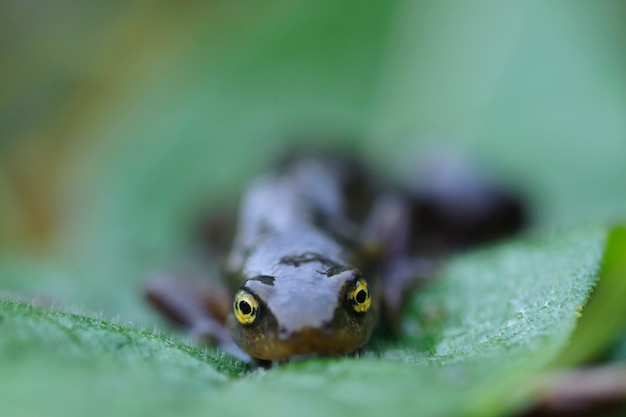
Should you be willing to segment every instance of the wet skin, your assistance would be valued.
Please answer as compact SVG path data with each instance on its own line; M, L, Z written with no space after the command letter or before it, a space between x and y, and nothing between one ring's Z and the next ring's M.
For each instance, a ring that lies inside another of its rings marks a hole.
M257 180L250 188L243 202L234 248L228 260L228 276L240 285L234 301L234 313L229 321L234 341L252 357L267 360L284 360L293 356L320 355L343 355L354 351L367 342L377 321L379 297L372 297L369 288L377 278L376 273L365 277L357 267L358 236L349 232L359 230L345 216L347 203L344 199L342 166L333 166L333 162L310 158ZM335 235L342 230L345 236ZM340 226L331 230L331 225Z
M202 336L236 356L278 362L317 355L334 356L349 354L367 343L382 313L387 324L397 325L403 297L416 281L433 274L433 259L442 253L423 255L416 251L416 247L433 246L424 241L424 236L411 236L416 229L416 215L424 204L424 200L413 197L421 194L394 191L375 196L363 169L355 162L332 155L311 154L288 158L278 169L255 180L245 193L239 212L235 236L226 259L225 275L234 295L227 304L216 289L201 284L191 285L183 280L155 280L147 289L148 299L172 319L191 328L194 333ZM481 221L488 226L491 218L495 224L510 217L515 223L519 210L509 213L509 207L501 208L501 191L481 193L488 210ZM455 246L459 227L449 233L447 226L438 236L430 227L429 232L437 242L445 241L444 253ZM427 202L431 206L444 205L439 211L450 210L450 203L434 201L432 196ZM516 223L503 228L501 235L520 228ZM464 201L457 198L454 202L461 211ZM465 186L458 194L462 197L468 191ZM489 229L490 236L499 233ZM230 303L230 312L224 309Z

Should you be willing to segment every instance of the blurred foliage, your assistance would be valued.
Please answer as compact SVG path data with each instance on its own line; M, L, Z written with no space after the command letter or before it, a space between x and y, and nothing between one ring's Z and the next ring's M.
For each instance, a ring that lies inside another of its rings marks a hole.
M81 313L62 319L89 327L84 317L100 311L105 318L151 326L161 322L140 300L142 282L151 270L199 268L189 242L200 213L235 202L244 184L290 143L328 143L361 153L383 176L398 177L423 149L442 147L470 154L488 169L524 190L533 209L534 232L543 233L534 252L532 238L492 251L469 254L469 261L454 263L440 291L418 296L407 320L407 344L431 355L464 335L441 326L428 335L413 333L425 307L439 300L455 313L458 328L471 326L466 347L486 349L481 331L519 332L519 363L532 360L529 333L541 331L553 359L576 324L543 328L541 322L487 321L483 327L467 321L491 304L505 309L511 279L528 295L523 305L538 303L550 292L539 276L576 278L580 289L562 312L566 316L585 300L601 255L601 233L578 228L580 224L607 225L624 219L626 204L623 181L626 176L626 6L621 1L585 2L569 1L501 3L482 1L469 4L434 1L236 1L80 2L73 0L4 0L0 5L0 290L15 298ZM83 387L94 380L95 391L109 387L140 410L157 397L151 412L182 404L152 365L138 360L135 369L108 364L112 355L95 348L83 357L47 361L46 347L57 342L46 313L2 303L2 316L13 310L18 323L38 336L8 349L9 344L22 338L6 317L0 330L9 336L1 351L0 367L15 376L14 383L4 378L2 403L31 388L41 396L63 371L68 385L54 384L60 397L81 390L84 400L63 403L68 415L84 413L97 398ZM176 386L190 412L202 410L213 401L237 401L265 384L277 392L265 394L277 413L290 411L288 404L311 403L338 413L355 406L339 397L363 390L374 403L382 396L354 381L379 372L402 381L398 401L419 392L437 404L450 380L431 383L429 367L405 368L405 347L383 347L385 361L312 361L244 379L202 398L206 382L201 375ZM624 272L618 268L599 288L590 305L617 305L609 295L618 294ZM584 344L572 363L604 350L621 324L617 319L596 347ZM449 410L469 410L491 397L471 394L449 404ZM596 313L590 326L617 315L618 308L589 308ZM539 268L527 270L505 256L509 249ZM474 273L500 290L472 286L468 276ZM326 392L320 387L346 370L346 377ZM149 337L129 329L131 344ZM133 395L136 386L145 386L156 394ZM515 401L510 395L491 410L495 412ZM486 271L492 267L504 274L502 282ZM293 387L287 400L279 393L286 385ZM306 390L332 399L324 404ZM547 238L557 228L563 240ZM451 358L473 360L458 351ZM23 402L10 411L19 416ZM549 302L547 312L561 311ZM617 248L616 260L626 258Z

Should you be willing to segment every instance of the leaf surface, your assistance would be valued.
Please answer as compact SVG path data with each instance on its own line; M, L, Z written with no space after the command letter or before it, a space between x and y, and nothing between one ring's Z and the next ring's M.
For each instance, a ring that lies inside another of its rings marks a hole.
M11 377L0 380L1 391L15 393L0 405L8 416L27 410L33 414L64 415L68 409L89 409L85 399L100 396L92 390L114 385L115 404L91 410L92 415L141 413L155 415L165 414L166 406L176 404L179 415L195 415L200 409L233 416L253 409L258 416L321 415L341 415L355 411L364 416L377 416L385 412L408 416L418 410L424 415L496 414L517 405L519 398L511 389L524 377L548 365L563 348L575 327L577 319L596 281L602 257L606 233L603 228L586 228L560 234L525 238L458 257L450 262L437 280L415 296L405 323L406 337L394 343L380 342L357 358L315 359L248 374L243 366L211 350L207 352L140 331L82 316L36 309L20 303L4 301L0 304L1 366ZM47 401L30 401L26 398L42 398Z

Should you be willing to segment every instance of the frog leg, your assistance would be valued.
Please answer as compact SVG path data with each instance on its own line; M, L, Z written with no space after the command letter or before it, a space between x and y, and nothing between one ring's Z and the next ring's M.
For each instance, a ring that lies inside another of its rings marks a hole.
M217 259L223 259L231 249L233 242L233 237L235 234L238 210L235 204L236 200L234 198L232 203L226 203L198 216L192 225L193 231L193 239L194 247L201 252L201 257L212 262Z
M407 176L410 180L403 185L403 191L384 195L375 203L364 228L366 247L374 248L378 255L385 312L392 325L398 322L398 313L407 292L422 277L432 276L439 259L455 251L509 236L522 230L527 221L528 210L522 197L518 192L481 173L478 169L462 159L445 155L416 165L419 171Z
M403 192L412 207L416 240L413 245L421 251L432 250L433 246L448 252L486 243L512 235L521 231L528 222L529 212L522 190L485 172L477 165L459 155L439 153L434 154L413 165L411 172L404 176Z
M401 311L408 295L412 293L415 287L433 277L437 266L436 257L417 253L412 248L412 232L413 228L412 209L410 202L398 194L391 193L381 197L374 205L363 229L363 241L365 242L364 257L376 259L375 264L379 278L377 285L378 291L382 297L382 311L392 330L398 330L400 325Z
M202 280L197 277L184 277L164 275L159 275L150 279L144 290L145 296L149 303L159 310L172 322L189 329L193 337L217 346L229 354L241 360L250 362L250 357L239 348L234 342L227 322L230 309L230 295L225 289L216 283L211 283L206 280Z

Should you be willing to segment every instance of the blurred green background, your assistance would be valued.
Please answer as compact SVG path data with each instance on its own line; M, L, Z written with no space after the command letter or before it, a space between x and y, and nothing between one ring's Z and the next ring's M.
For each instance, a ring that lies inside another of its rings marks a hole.
M149 271L193 264L188 248L193 226L201 211L234 201L247 181L280 151L303 135L362 153L384 175L398 175L397 161L410 159L421 148L438 145L466 152L527 191L536 229L562 229L582 223L606 224L624 218L626 207L626 3L619 1L482 2L400 1L171 1L103 2L3 0L0 11L0 289L25 298L42 297L52 303L149 325L158 320L140 301L140 286Z

